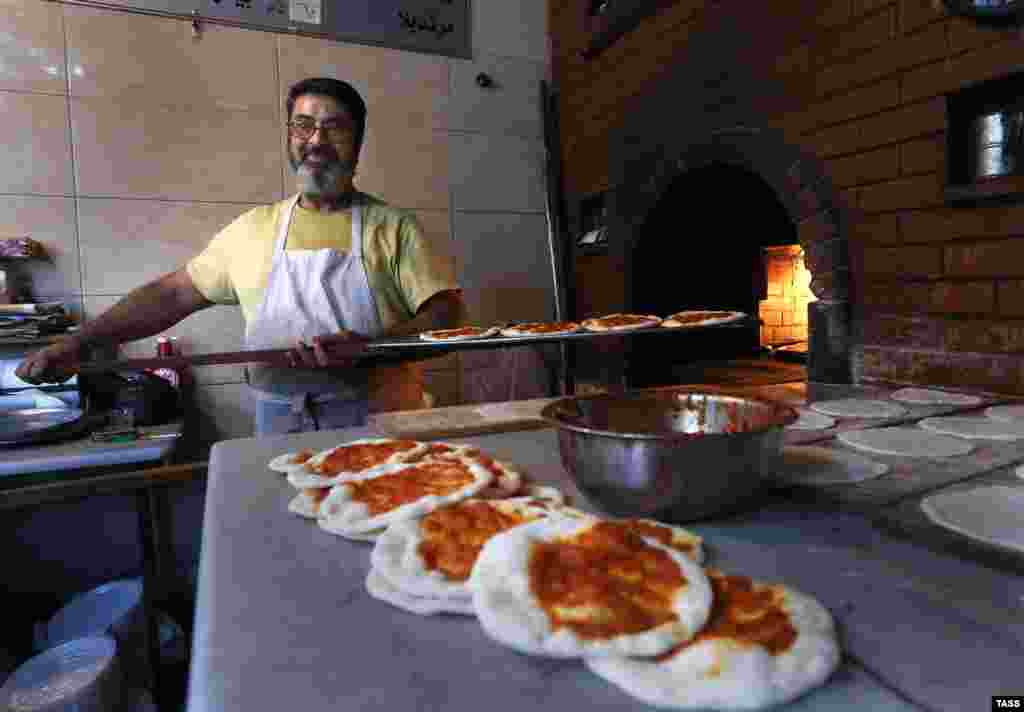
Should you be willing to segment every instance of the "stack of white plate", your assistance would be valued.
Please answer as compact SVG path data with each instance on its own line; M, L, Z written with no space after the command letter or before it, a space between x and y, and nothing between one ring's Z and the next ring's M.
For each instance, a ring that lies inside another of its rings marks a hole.
M129 693L118 662L116 641L110 636L100 635L76 639L54 647L32 658L19 667L0 689L0 709L16 712L61 712L73 710L77 712L105 712L125 709L126 702L134 703L138 693Z
M36 644L48 648L67 641L92 635L110 635L116 639L125 676L132 685L140 685L147 679L145 637L145 617L142 602L142 579L122 579L109 582L75 597L55 614L45 626L45 632L37 637Z

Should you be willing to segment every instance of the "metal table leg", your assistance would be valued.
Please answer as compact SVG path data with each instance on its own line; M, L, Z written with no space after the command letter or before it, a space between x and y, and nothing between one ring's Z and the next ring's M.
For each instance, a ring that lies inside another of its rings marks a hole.
M162 542L160 538L165 530L161 525L159 503L153 486L140 489L137 495L140 540L143 554L143 606L146 623L145 627L148 677L147 685L152 692L158 710L167 710L161 683L159 645L159 630L156 615L156 604L160 599L161 592L160 583L163 565L161 554Z

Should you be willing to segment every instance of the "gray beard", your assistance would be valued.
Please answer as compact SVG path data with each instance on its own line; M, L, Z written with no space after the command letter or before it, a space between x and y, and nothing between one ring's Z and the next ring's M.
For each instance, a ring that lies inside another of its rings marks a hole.
M299 183L299 192L305 195L318 198L331 198L340 196L346 192L349 181L355 174L355 166L354 162L332 161L321 167L313 167L303 162L297 162L292 158L292 166L296 173Z

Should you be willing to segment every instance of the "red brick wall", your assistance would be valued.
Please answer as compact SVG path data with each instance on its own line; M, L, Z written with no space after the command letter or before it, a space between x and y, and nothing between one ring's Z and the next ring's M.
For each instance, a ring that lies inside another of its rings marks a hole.
M586 61L578 55L589 41L584 16L588 0L552 0L549 6L555 80L559 88L565 188L570 200L608 187L607 142L618 117L629 110L634 98L652 90L660 77L714 14L731 13L744 33L742 49L750 65L781 88L778 110L762 118L765 124L783 130L786 139L818 157L851 218L849 233L861 356L856 376L860 379L982 387L1005 392L1024 392L1024 206L949 207L944 201L945 94L975 82L1024 69L1024 41L1020 30L988 30L947 14L939 0L775 0L764 4L741 0L682 0L648 19L595 58ZM576 285L584 304L602 303L586 293L610 288L596 282Z

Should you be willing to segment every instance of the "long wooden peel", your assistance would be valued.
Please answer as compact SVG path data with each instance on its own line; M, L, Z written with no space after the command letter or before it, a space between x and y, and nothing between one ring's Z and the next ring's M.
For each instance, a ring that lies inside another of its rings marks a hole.
M181 369L200 366L253 363L262 363L286 367L290 367L291 363L287 356L289 349L272 349L268 350L248 350L179 356L131 358L82 362L78 368L78 374L90 374L115 371L129 371L162 368ZM367 351L363 343L340 343L331 345L326 349L332 358L355 358L366 355Z

